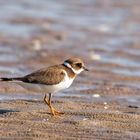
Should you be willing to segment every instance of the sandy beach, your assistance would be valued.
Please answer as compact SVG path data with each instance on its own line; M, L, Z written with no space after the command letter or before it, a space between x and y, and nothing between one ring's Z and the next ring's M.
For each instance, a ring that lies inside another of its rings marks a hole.
M73 0L69 1L60 0L48 1L50 0L32 1L23 0L21 1L13 0L0 2L1 11L0 16L0 77L6 77L23 76L38 69L61 63L66 59L70 57L78 57L83 59L90 72L84 72L78 76L70 88L53 95L53 106L58 110L65 114L57 117L52 117L47 106L43 101L44 93L40 93L28 91L16 84L9 82L0 82L0 140L140 140L140 39L140 26L139 28L140 20L139 16L140 12L140 1L128 1L124 0L120 1L106 0L103 2L102 0L76 1Z

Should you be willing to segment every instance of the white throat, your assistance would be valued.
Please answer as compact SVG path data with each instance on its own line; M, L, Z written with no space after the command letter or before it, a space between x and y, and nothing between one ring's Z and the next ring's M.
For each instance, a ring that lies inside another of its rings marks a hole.
M63 64L67 67L71 69L75 74L79 74L85 69L82 68L78 70L76 70L73 68L72 67L69 63L65 62Z

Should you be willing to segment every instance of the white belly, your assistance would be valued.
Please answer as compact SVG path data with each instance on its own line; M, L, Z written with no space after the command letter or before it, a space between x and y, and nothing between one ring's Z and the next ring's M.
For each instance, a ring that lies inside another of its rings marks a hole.
M63 81L58 84L54 85L37 84L27 83L19 81L11 81L19 85L28 90L36 92L49 93L54 93L67 88L71 85L74 79L69 78L67 75L66 75Z

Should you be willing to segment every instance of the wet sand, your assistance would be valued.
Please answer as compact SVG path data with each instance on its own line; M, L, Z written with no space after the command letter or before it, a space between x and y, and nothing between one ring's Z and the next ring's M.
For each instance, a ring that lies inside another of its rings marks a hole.
M140 20L139 16L140 12L140 2L136 1L117 1L107 0L103 1L99 0L91 1L93 0L85 1L81 0L77 1L72 0L68 1L61 0L47 1L42 0L37 2L23 0L23 1L12 0L0 2L1 11L0 16L0 77L22 76L43 67L61 63L67 58L75 56L83 58L90 72L84 72L78 76L70 88L53 95L53 106L64 114L58 117L52 117L49 113L48 108L43 101L44 93L30 92L13 83L0 82L0 140L47 140L45 139L56 140L65 139L94 140L98 139L105 140L140 140L140 52L139 29Z

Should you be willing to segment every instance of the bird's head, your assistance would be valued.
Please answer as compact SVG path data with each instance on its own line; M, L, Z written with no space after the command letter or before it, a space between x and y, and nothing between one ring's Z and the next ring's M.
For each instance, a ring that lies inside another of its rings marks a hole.
M72 58L65 60L63 64L67 67L71 69L75 74L79 74L83 71L86 70L84 71L88 71L88 70L85 66L83 61L81 59L77 58Z

